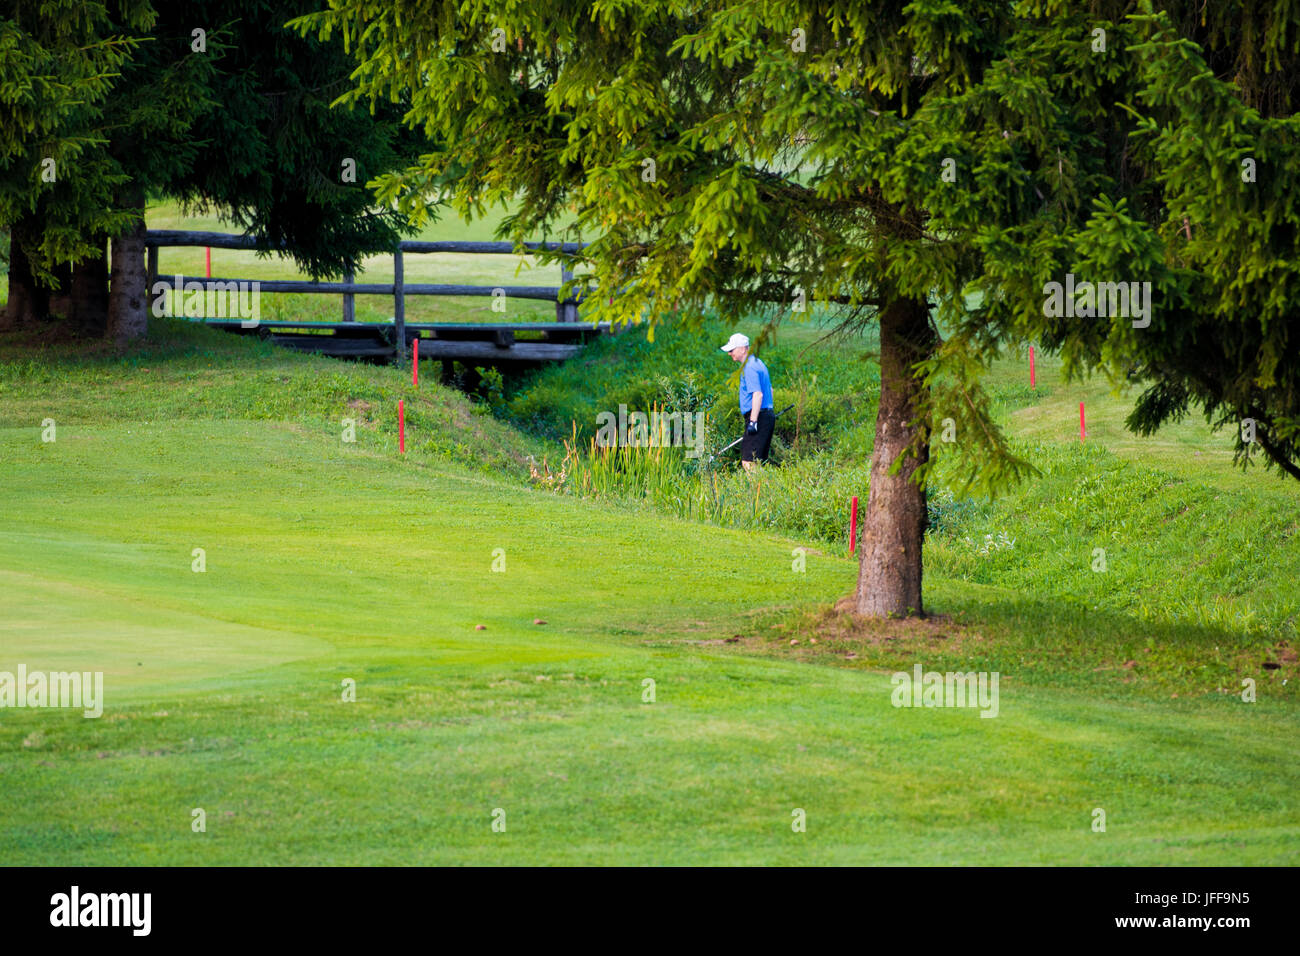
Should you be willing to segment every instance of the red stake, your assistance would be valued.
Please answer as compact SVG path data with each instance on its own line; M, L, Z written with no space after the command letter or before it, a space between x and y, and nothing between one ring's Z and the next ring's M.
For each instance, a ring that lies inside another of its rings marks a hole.
M1031 388L1036 388L1035 373L1035 351L1033 346L1029 346L1029 371Z
M211 277L211 247L205 247L205 269L206 277Z
M855 495L851 500L850 542L850 554L854 553L856 541L856 528L858 512L858 499Z
M404 401L399 399L398 405L399 425L399 451L404 454L405 450L405 435L404 412Z
M412 378L413 386L418 388L419 352L419 339L415 338L413 341L412 366Z
M1079 406L1080 436L1081 441L1084 441L1086 434L1085 421L1084 402L1080 401Z

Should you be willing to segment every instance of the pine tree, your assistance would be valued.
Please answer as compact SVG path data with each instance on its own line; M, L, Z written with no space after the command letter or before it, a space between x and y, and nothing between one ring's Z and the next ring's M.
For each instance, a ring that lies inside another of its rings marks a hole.
M411 231L404 216L377 203L365 184L373 178L411 163L427 145L424 137L407 129L401 122L405 107L401 100L380 104L373 110L331 107L335 99L346 90L353 63L340 42L305 37L285 26L290 19L317 7L311 0L197 0L186 8L191 19L225 25L229 36L208 91L223 107L206 115L195 131L205 145L185 177L168 183L169 194L198 207L211 207L257 239L264 253L287 255L314 278L332 278L358 269L364 256L392 250L403 232Z
M418 217L428 194L445 187L462 216L506 200L516 207L502 231L515 240L550 234L566 208L576 211L576 224L566 237L592 240L582 256L588 286L602 289L594 318L655 323L712 308L733 319L767 307L774 320L792 315L800 299L842 306L845 323L878 325L882 376L857 595L858 611L878 616L922 613L922 546L927 516L925 485L937 375L926 370L941 342L931 311L937 295L953 295L972 270L928 224L925 191L898 188L913 177L939 183L944 169L926 148L930 129L912 118L929 104L965 87L989 65L1014 27L1010 3L868 2L754 4L727 0L690 5L647 3L582 8L552 1L502 8L492 3L410 2L393 5L337 0L332 9L302 20L303 28L342 33L358 60L357 87L348 101L411 97L411 119L446 142L414 168L381 178L379 196ZM979 425L967 447L984 482L1006 481L1025 470L990 423L977 383L967 383L963 409Z
M1127 2L1091 4L1050 3L1018 21L998 60L974 83L916 119L930 126L929 158L950 157L962 175L923 199L934 229L954 238L954 252L974 265L965 290L976 295L978 306L953 296L943 297L947 357L991 359L1005 341L1035 341L1062 354L1070 377L1096 372L1140 390L1127 426L1146 435L1198 408L1213 425L1228 427L1242 467L1258 459L1300 478L1300 197L1293 186L1300 171L1300 139L1295 132L1294 105L1300 90L1300 11L1286 3L1205 5L1197 2L1167 3L1133 14ZM1064 310L1049 307L1046 285L1072 276L1082 283L1123 283L1131 293L1150 283L1149 314L1102 315L1083 298ZM925 185L914 180L898 187L913 196Z
M284 27L288 18L312 7L306 1L202 0L191 4L161 4L156 12L145 2L91 5L33 2L1 27L18 54L0 60L24 114L0 144L4 160L16 171L34 171L56 143L61 145L59 181L32 188L34 173L10 181L0 196L0 226L12 223L11 317L42 318L53 310L124 344L147 331L148 291L145 287L145 201L149 196L178 198L195 208L211 207L255 237L264 253L291 256L314 276L338 276L371 254L392 249L407 223L392 209L376 210L366 178L414 160L423 139L400 126L401 105L386 104L377 111L329 109L352 67L340 46L302 37ZM111 293L105 295L106 243L112 237ZM30 90L48 90L41 101Z
M115 241L110 327L119 342L143 335L147 322L144 258L143 200L146 192L177 198L194 208L211 208L256 239L265 255L288 255L314 277L337 277L349 270L358 271L363 256L392 249L408 225L391 209L376 210L367 177L404 165L418 155L422 140L399 126L401 109L388 103L376 112L329 108L346 81L352 63L339 45L302 37L285 27L287 19L314 6L307 0L198 0L165 9L152 35L152 55L133 64L115 107L125 115L111 152L127 173L133 191L120 195L119 204L135 213L135 227Z
M72 275L66 264L103 249L103 237L125 221L111 210L111 195L122 179L101 154L109 134L101 110L120 69L139 45L130 33L146 28L152 15L147 3L128 0L112 4L79 0L13 0L0 20L0 100L4 102L5 122L0 125L0 225L10 231L9 297L2 321L10 326L45 318L53 295L68 300ZM115 23L128 27L126 34L113 32Z
M505 9L486 2L333 0L332 9L303 19L300 28L343 35L360 65L350 102L410 96L413 120L446 141L414 168L381 178L379 195L418 219L427 195L446 188L463 216L502 200L517 204L502 233L516 239L548 233L568 206L578 214L571 238L587 237L588 284L605 290L597 318L651 323L710 306L736 317L777 301L774 319L796 298L844 305L847 324L878 323L882 380L857 597L858 611L879 616L920 613L926 482L931 474L930 429L940 411L955 424L954 473L968 491L993 491L1032 470L1010 452L991 418L978 380L987 361L1026 340L1062 352L1069 375L1095 371L1147 382L1129 425L1146 432L1197 403L1221 423L1250 415L1269 459L1290 470L1296 452L1295 210L1279 190L1295 171L1295 136L1289 134L1297 15L1288 5L1165 4L1168 20L1132 17L1129 3L890 2L639 4L582 9L552 1ZM1086 317L1050 308L1045 289L1071 272L1103 282L1149 282L1163 332L1151 333L1142 316ZM1236 173L1249 149L1266 165L1267 188L1245 188Z

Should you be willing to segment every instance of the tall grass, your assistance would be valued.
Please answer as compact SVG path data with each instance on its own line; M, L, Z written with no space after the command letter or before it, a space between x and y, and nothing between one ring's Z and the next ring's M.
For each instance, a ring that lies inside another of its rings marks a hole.
M725 526L762 529L788 534L833 549L846 550L850 497L866 495L879 369L862 359L864 340L848 348L814 344L822 332L814 327L791 329L762 353L772 372L777 407L794 406L777 424L772 450L773 464L748 475L738 468L739 447L723 455L720 450L739 435L740 417L736 402L735 365L716 348L734 329L706 316L697 326L661 328L651 344L636 329L592 344L578 359L545 370L511 390L503 414L514 423L564 445L564 458L554 468L546 460L533 468L533 483L565 493L615 501L632 508L649 507L687 519ZM705 419L703 454L691 458L683 448L656 446L600 447L592 436L597 413L619 407L702 413Z
M565 457L553 468L548 461L532 464L531 479L535 485L564 493L646 507L687 519L721 526L766 529L817 542L833 549L847 550L847 523L851 496L866 494L869 465L831 467L827 456L786 460L784 467L760 466L751 474L736 468L734 454L719 457L716 443L696 459L687 456L685 447L630 445L602 446L593 438L583 441L575 427L564 443Z

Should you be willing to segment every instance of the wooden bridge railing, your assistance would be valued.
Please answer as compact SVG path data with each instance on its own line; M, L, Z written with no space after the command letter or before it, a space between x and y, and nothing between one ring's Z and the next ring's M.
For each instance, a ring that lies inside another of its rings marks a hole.
M306 280L256 280L260 291L275 293L343 294L343 322L355 322L354 298L355 294L392 295L394 299L394 328L398 360L405 359L405 295L492 296L499 288L509 297L555 301L557 322L576 322L579 299L558 300L562 286L486 286L404 282L404 253L516 254L519 250L509 242L403 240L394 251L394 279L392 283L356 283L351 272L346 273L344 282L325 282ZM253 249L259 247L254 237L223 233L181 230L149 230L146 234L148 285L151 294L158 277L158 247L198 246L235 249ZM577 243L530 243L524 243L524 249L577 253L584 245ZM251 281L221 277L205 277L205 281L220 283ZM573 277L569 270L562 268L562 282L567 284Z

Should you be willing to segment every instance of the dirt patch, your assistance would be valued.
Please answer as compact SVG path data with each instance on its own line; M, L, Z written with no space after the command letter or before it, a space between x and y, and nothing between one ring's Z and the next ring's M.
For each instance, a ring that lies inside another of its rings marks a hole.
M1281 670L1285 665L1290 665L1293 671L1300 657L1295 649L1290 646L1288 641L1284 640L1268 651L1268 657L1261 663L1264 670Z
M756 649L761 646L798 659L827 658L846 660L892 658L897 655L912 656L940 651L946 654L960 654L968 642L985 640L982 635L962 625L949 615L936 614L921 618L887 619L862 617L853 612L854 596L848 595L835 604L783 625L774 625L772 634L764 636L740 636L744 646Z
M358 399L347 402L348 407L360 412L369 412L373 405L367 401Z
M820 637L854 640L876 645L894 642L918 643L952 642L971 638L982 639L959 624L949 615L935 614L920 618L885 619L858 616L854 611L855 597L850 594L836 603L832 609L824 613Z
M853 610L852 594L831 605L795 610L789 605L766 606L740 612L741 620L725 631L723 622L692 621L672 629L673 633L658 635L640 642L651 647L691 646L804 661L872 667L893 667L897 661L939 657L983 656L989 653L985 635L963 624L951 615L935 614L922 618L886 619L859 617ZM713 635L698 633L712 629Z

